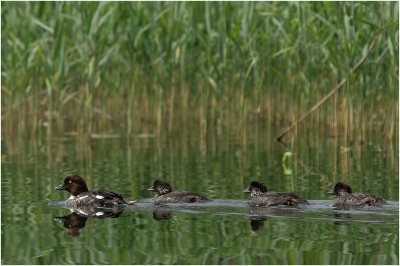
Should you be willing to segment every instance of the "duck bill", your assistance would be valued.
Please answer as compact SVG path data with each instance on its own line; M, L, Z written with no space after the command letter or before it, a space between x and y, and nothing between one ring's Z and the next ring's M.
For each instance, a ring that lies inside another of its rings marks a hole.
M151 187L146 190L150 191L154 191L154 187Z
M62 184L56 187L55 186L55 190L66 190L66 187Z
M330 190L332 191L328 191L327 193L333 195L337 194L333 191L335 190Z
M250 193L249 187L250 188L249 186L248 188L247 188L242 192L249 193Z

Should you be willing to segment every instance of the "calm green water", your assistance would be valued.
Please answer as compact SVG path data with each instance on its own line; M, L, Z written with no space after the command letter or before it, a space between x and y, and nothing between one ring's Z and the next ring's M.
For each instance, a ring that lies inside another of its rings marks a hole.
M239 143L235 136L199 138L183 134L182 136L165 136L159 138L111 138L93 139L91 143L71 137L32 142L2 143L2 238L2 264L399 264L398 146L376 138L361 146L344 146L340 139L318 138L297 143L294 147L298 157L294 159L292 175L284 175L281 160L285 150L268 136L261 134L250 135L245 143ZM62 207L59 202L70 197L67 192L53 190L69 172L82 175L91 189L100 188L118 191L139 202L115 218L97 219L83 218ZM310 200L311 205L294 208L279 207L250 209L246 203L247 196L243 191L253 179L265 182L270 190L295 192ZM344 210L337 209L331 206L333 198L326 193L338 181L348 182L355 191L368 192L382 196L390 202L387 206ZM152 202L155 193L146 190L158 177L168 180L175 189L201 192L215 200L207 204L155 206ZM64 217L72 228L66 229L55 217Z

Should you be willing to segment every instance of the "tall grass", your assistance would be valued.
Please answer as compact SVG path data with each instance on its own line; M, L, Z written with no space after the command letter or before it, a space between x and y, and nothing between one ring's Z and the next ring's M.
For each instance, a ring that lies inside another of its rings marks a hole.
M200 134L234 132L243 139L247 130L260 126L284 128L295 121L344 78L348 80L344 88L308 119L308 126L329 132L326 128L353 141L364 141L366 132L379 133L391 140L398 135L398 82L399 35L398 2L320 2L3 2L2 7L2 135L19 138L59 135L70 132L91 137L93 133L115 133L130 136L143 133L179 133L190 128L199 128ZM373 50L359 71L352 75L352 69L365 54L381 24L382 11L384 19L384 28Z

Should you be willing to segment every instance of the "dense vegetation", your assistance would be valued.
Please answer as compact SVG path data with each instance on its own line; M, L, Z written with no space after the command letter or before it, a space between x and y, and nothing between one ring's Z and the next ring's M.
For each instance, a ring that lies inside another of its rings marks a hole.
M350 135L352 139L362 139L371 127L379 128L379 132L391 140L398 136L398 71L399 45L398 2L123 2L4 2L1 7L2 37L1 44L2 66L2 109L3 133L9 136L39 136L73 131L78 134L113 133L128 135L144 133L178 132L184 128L201 128L200 133L213 128L220 133L225 130L241 133L256 124L268 127L277 125L283 128L295 121L335 87L343 79L347 79L345 85L307 120L310 126L318 125L323 129L338 129L340 134ZM354 67L366 54L375 36L379 36L375 45L359 70L353 73Z

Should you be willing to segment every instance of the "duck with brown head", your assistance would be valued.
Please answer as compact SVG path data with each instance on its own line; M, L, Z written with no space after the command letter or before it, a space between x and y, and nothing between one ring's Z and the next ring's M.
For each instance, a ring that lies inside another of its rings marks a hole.
M64 178L63 183L55 188L57 190L65 190L72 194L66 202L67 206L72 207L88 206L101 207L110 207L130 205L134 205L135 201L131 201L125 198L123 198L121 194L116 192L103 190L95 190L89 191L87 186L83 178L78 175L74 174L69 174Z

